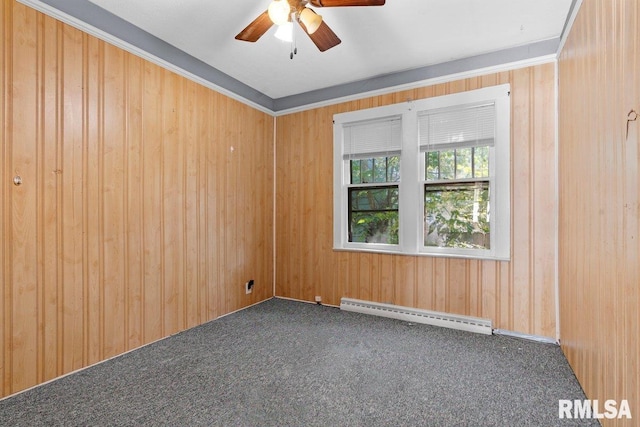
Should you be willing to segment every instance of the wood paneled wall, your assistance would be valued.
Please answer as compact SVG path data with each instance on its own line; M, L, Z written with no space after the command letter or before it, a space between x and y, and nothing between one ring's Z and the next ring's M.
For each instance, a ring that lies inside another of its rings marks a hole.
M103 42L11 0L2 0L0 11L0 80L2 95L0 106L0 201L0 343L0 394L4 396L205 322L273 295L273 118ZM244 282L255 279L254 293L245 296ZM24 181L19 187L12 183L16 174Z
M547 64L368 98L277 117L276 134L276 263L276 295L310 301L319 295L326 304L339 305L341 296L441 311L490 318L497 328L556 338L555 299L556 216L555 137L555 66ZM332 118L338 113L465 91L505 83L511 83L512 129L511 137L512 173L512 258L510 262L343 252L332 251L333 157Z
M559 274L562 347L589 399L629 401L634 419L623 423L603 419L603 425L637 425L640 414L640 244L639 134L640 119L630 122L627 135L627 118L630 111L640 112L640 5L634 0L585 0L559 58L559 177L560 199L559 232Z

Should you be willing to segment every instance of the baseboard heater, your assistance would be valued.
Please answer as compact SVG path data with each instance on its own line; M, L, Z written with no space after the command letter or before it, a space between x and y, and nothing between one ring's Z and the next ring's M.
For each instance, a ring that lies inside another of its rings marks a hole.
M467 316L454 315L446 313L417 309L389 304L380 303L347 298L342 298L340 306L341 310L373 315L411 322L431 325L490 335L492 334L492 323L490 319L485 319Z

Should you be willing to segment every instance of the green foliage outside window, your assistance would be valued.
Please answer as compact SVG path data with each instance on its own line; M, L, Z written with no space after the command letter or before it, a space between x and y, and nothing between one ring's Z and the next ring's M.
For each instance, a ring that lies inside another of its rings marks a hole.
M398 185L384 185L400 181L400 161L399 156L389 156L355 160L350 161L351 184L382 184L378 186L352 187L349 191L349 242L398 244L399 217L398 212L399 200Z
M456 149L426 152L425 157L425 178L427 182L425 186L424 241L425 246L457 248L490 249L490 217L488 173L489 169L489 147L469 147Z
M425 246L461 248L490 249L489 194L489 182L471 183L436 186L425 186L425 235L424 242Z

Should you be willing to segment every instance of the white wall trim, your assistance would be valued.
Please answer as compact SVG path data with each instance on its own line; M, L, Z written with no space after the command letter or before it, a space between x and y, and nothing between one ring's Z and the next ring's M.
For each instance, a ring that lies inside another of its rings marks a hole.
M561 337L560 332L560 309L559 270L559 207L560 199L559 176L559 85L559 65L556 59L554 66L554 83L555 109L554 120L555 124L554 159L554 178L555 182L554 189L554 200L555 204L554 219L554 249L555 253L554 258L554 278L556 333L556 339L559 341Z
M494 329L493 332L494 335L501 335L533 341L549 344L559 345L559 340L554 340L553 338L536 335L528 334L512 331L500 329Z

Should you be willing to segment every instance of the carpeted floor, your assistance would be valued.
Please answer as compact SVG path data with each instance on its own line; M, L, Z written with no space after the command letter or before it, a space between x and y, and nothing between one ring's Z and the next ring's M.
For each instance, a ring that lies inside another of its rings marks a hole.
M203 426L529 426L598 425L594 420L558 420L558 399L586 399L559 347L505 336L488 336L340 311L334 308L277 299L273 299L198 327L93 367L7 399L0 401L0 424L14 426L134 426L142 425Z

